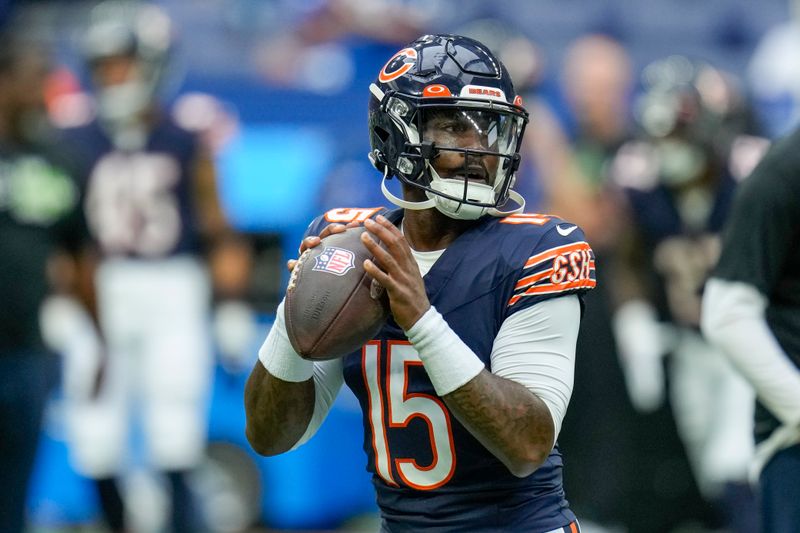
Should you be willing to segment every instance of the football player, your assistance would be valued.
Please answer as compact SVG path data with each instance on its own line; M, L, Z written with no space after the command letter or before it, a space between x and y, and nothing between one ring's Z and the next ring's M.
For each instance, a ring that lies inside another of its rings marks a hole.
M648 65L643 72L644 90L635 107L636 117L642 134L620 147L611 167L612 176L627 198L630 223L626 242L620 247L617 295L621 302L614 316L615 335L631 398L636 406L645 413L657 409L668 392L679 435L685 447L699 488L707 499L720 505L723 515L737 518L725 525L736 531L753 530L753 503L747 487L746 472L752 453L750 434L752 389L735 373L718 349L705 342L699 333L701 290L719 254L719 233L729 211L733 190L765 148L766 140L751 135L745 105L726 74L709 65L673 55ZM664 380L662 356L669 353L669 378Z
M86 218L101 255L97 278L100 319L107 352L102 386L96 398L85 398L73 405L71 454L76 470L97 480L103 512L113 531L125 529L123 503L115 479L125 472L132 413L135 408L142 426L147 465L166 475L172 492L172 526L175 531L195 531L185 474L200 462L205 446L207 402L213 361L209 324L212 287L203 250L209 250L213 266L223 256L226 285L216 287L219 296L234 296L235 291L245 291L248 253L227 226L218 201L212 159L196 134L178 125L159 102L159 91L169 70L168 58L174 42L171 19L157 6L144 3L112 1L94 7L82 42L96 101L96 118L87 124L66 131L64 137L84 163L87 182Z
M372 474L384 531L487 531L578 532L578 524L562 488L562 460L556 441L571 393L576 339L582 311L581 294L595 286L593 254L579 227L554 216L522 213L523 200L512 188L527 115L504 66L482 43L456 35L425 35L393 55L370 86L369 123L373 165L383 174L381 186L386 198L400 209L334 209L313 221L301 248L317 246L321 237L344 230L344 224L365 224L364 242L377 260L365 262L366 271L388 292L392 315L376 338L342 359L314 363L301 359L288 343L282 303L246 387L247 436L254 449L263 456L283 453L308 441L319 427L344 381L356 395L362 408L367 468ZM392 192L387 182L395 177L402 183L402 197Z
M796 131L776 143L737 192L723 236L721 257L707 285L703 298L702 322L703 332L710 341L721 348L756 391L758 398L755 414L756 453L751 475L759 481L761 531L783 533L796 531L800 522L800 326L800 165L800 132Z

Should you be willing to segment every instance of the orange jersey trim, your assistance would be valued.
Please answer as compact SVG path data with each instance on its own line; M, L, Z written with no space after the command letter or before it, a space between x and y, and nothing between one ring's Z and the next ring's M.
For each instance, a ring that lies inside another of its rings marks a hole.
M572 282L557 284L548 284L529 288L529 289L522 293L514 296L510 299L508 305L511 306L524 297L539 294L551 294L575 289L586 288L594 288L596 285L596 281L592 279L580 279Z
M552 275L553 269L551 268L546 270L520 279L515 287L515 291L527 287Z
M530 268L546 260L551 259L559 255L575 251L584 250L590 251L591 249L589 245L584 241L579 241L581 242L572 243L553 248L530 257L526 263L524 269Z
M507 216L501 219L499 223L508 224L524 224L543 225L553 218L551 215L543 214L534 214L521 213Z

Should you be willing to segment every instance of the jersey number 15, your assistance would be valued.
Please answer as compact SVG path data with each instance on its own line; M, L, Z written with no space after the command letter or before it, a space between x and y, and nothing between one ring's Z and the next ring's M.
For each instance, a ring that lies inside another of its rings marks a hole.
M380 373L381 341L370 341L362 350L362 360L363 375L368 396L370 425L376 472L386 483L396 486L403 484L418 490L430 490L440 487L448 482L454 473L456 461L449 413L440 399L431 395L408 392L409 368L422 363L414 347L406 341L388 342L385 386L381 385ZM427 425L433 461L428 465L419 465L414 457L391 457L387 435L387 428L400 429L406 428L414 417L420 417ZM399 476L399 482L393 474L392 464Z

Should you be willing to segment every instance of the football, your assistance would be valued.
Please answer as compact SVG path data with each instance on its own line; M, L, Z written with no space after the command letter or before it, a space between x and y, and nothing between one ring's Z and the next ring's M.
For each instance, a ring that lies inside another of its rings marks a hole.
M297 353L307 360L324 360L338 358L357 350L376 335L390 314L388 298L384 289L367 274L363 267L364 259L372 259L372 255L362 243L359 236L366 230L361 226L325 237L319 245L305 251L299 258L292 272L287 289L284 307L286 327L291 344Z

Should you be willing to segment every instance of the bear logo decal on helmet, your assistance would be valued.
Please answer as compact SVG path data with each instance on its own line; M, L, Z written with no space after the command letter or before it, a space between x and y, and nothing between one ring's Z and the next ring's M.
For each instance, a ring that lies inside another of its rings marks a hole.
M417 58L417 51L412 48L404 48L398 52L388 61L379 74L379 80L384 83L391 81L401 76L410 70L416 62Z

